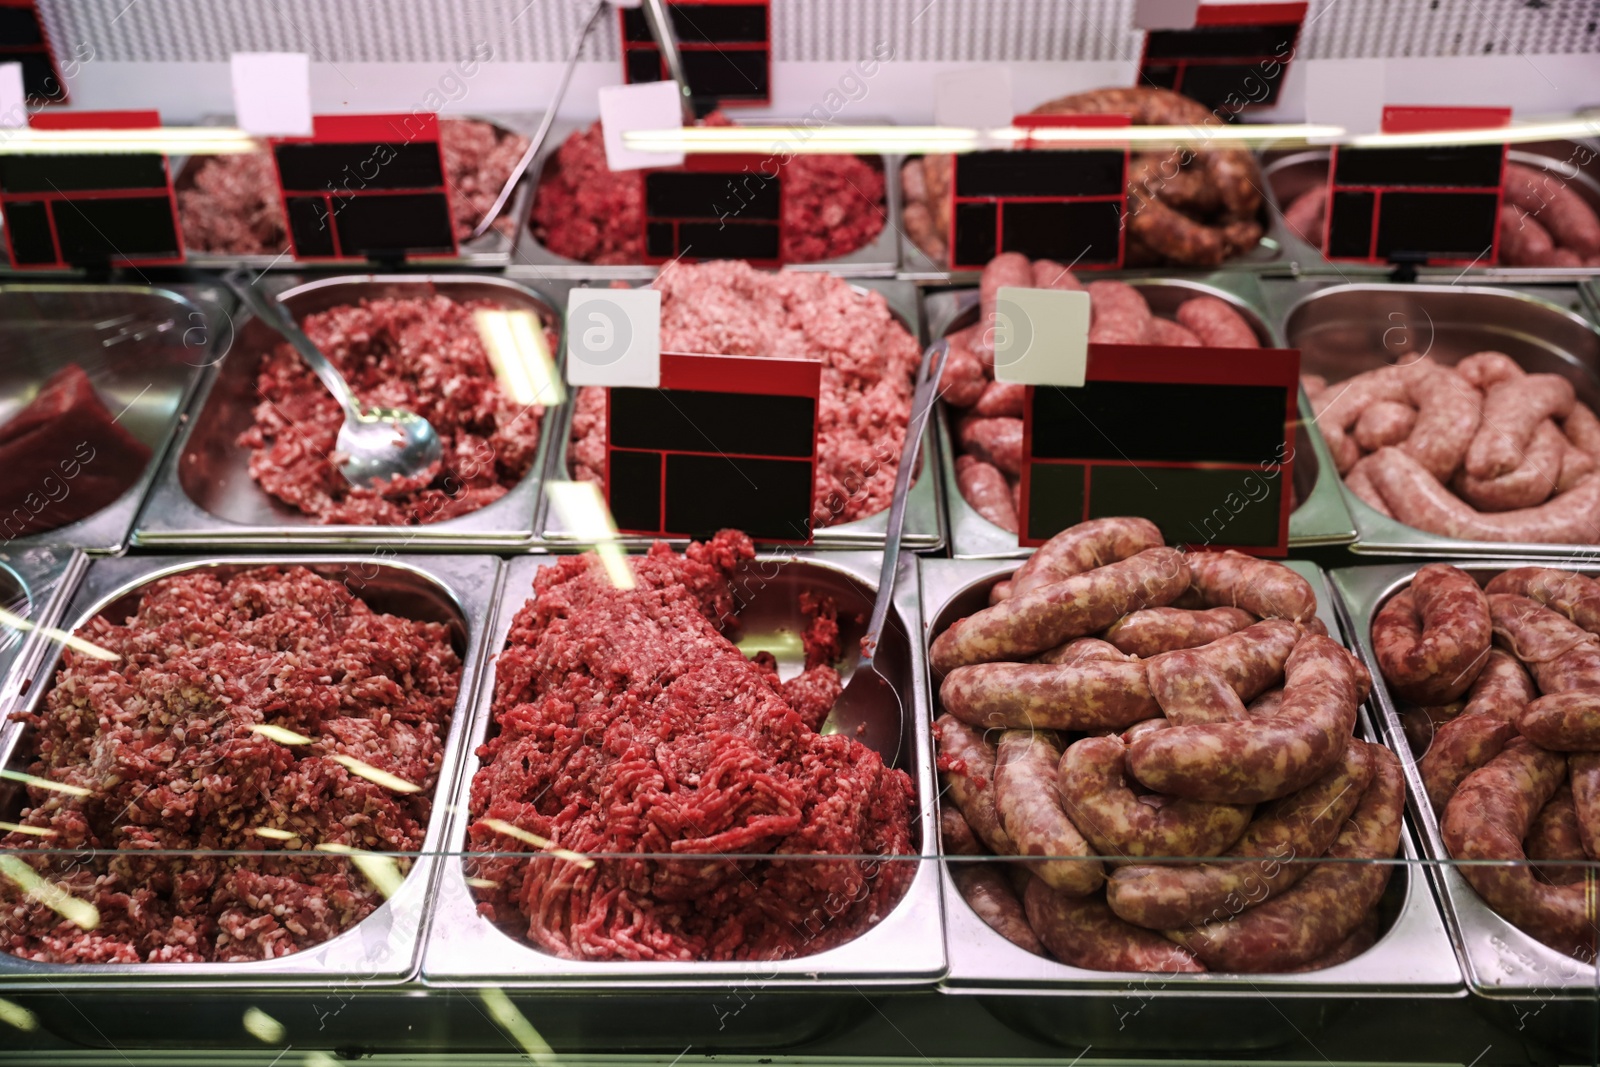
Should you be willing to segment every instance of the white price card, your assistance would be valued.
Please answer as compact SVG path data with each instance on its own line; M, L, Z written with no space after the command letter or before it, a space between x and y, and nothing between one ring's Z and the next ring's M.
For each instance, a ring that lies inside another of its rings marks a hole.
M1179 30L1195 28L1200 5L1199 0L1135 0L1134 9L1134 27L1143 30Z
M1383 110L1386 102L1385 59L1307 59L1303 65L1305 81L1305 118L1309 124L1341 127L1350 136L1381 132ZM1312 137L1312 143L1328 143L1328 139Z
M998 290L994 325L995 379L1003 383L1047 386L1082 387L1085 381L1091 297L1084 291L1002 287Z
M230 58L234 110L238 127L249 134L257 136L310 136L313 129L308 55L304 53L233 53Z
M566 374L569 385L584 386L659 388L661 379L660 354L660 291L649 287L626 289L575 288L569 293L566 321L567 351Z
M28 114L21 63L0 63L0 128L22 128L28 126Z
M608 168L615 171L680 165L683 161L683 153L660 153L635 151L624 147L623 137L626 132L681 130L683 121L682 100L676 83L669 80L641 84L606 86L598 90L599 110Z
M1009 126L1015 116L1010 69L997 64L946 71L936 75L934 83L934 124L941 127L982 129L994 129Z

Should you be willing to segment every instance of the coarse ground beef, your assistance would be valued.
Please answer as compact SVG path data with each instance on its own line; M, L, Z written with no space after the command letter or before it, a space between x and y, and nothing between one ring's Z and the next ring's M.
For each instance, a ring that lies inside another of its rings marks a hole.
M268 153L251 153L211 157L198 164L190 187L177 191L182 236L189 251L240 255L277 254L287 248L287 233L273 164ZM479 120L440 119L440 141L447 180L449 184L453 226L457 241L465 241L490 207L530 142L527 138ZM502 216L493 227L508 236L515 234L517 220Z
M13 832L0 839L0 849L62 849L23 856L65 891L98 907L100 922L91 930L81 929L0 879L0 947L12 954L47 962L233 962L281 957L321 943L356 924L383 902L350 863L312 850L321 843L373 851L416 851L423 841L462 668L445 625L375 613L341 584L298 567L253 567L225 580L205 569L158 580L144 589L135 614L120 623L97 616L77 634L122 658L113 662L69 650L39 712L21 716L33 729L31 775L91 791L84 797L30 786L20 824L54 832L48 837ZM416 793L395 792L351 772L337 757L350 757L421 787ZM252 730L258 723L282 727L313 739L310 744L284 745ZM139 855L152 850L263 851L269 855ZM259 835L258 828L288 831L291 840ZM86 860L83 849L109 851Z
M819 359L823 362L819 411L818 471L813 496L813 524L818 528L855 520L889 508L909 416L914 377L921 355L916 341L894 317L880 293L859 292L843 279L815 272L761 272L740 261L720 261L697 265L678 265L660 275L654 286L661 291L661 349L670 352ZM605 455L605 393L592 387L578 390L569 443L569 468L574 479L603 482Z
M469 849L475 852L525 852L526 845L484 823L493 818L595 858L589 868L555 856L531 861L504 855L471 860L469 871L494 885L478 889L479 911L505 931L565 958L677 960L779 959L811 954L849 941L885 917L910 884L911 863L804 856L911 856L914 797L911 779L854 739L815 732L839 692L838 674L820 663L785 684L764 664L747 660L713 621L732 617L731 574L754 550L745 534L727 530L679 556L660 543L632 562L638 588L620 591L592 556L569 556L539 571L497 663L492 712L496 733L481 747L470 799ZM682 861L631 855L682 854ZM718 858L727 855L801 858Z
M535 236L555 255L596 264L634 264L643 262L644 172L638 171L613 172L607 167L600 124L596 123L569 136L542 169L532 215ZM785 263L807 263L840 257L875 241L885 223L885 177L880 167L859 157L844 155L796 155L780 167L783 184L783 233L779 259ZM713 115L705 124L725 125L728 121Z
M261 357L257 378L258 402L252 427L240 435L237 443L252 450L249 473L267 493L323 523L410 525L432 523L470 513L500 498L530 472L535 456L543 407L517 404L498 382L472 316L476 310L496 307L488 301L458 302L439 294L428 298L374 299L306 316L301 325L309 337L338 366L359 398L367 405L411 410L429 420L442 441L442 460L417 476L395 478L375 488L351 486L338 467L336 445L344 411L287 342Z

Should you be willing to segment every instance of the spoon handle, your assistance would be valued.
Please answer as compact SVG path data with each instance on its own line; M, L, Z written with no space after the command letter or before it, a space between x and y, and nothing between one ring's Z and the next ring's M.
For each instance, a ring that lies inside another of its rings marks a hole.
M238 270L224 273L221 279L264 324L287 340L346 411L347 416L357 419L363 417L364 409L341 373L300 328L279 300L264 293L248 280L247 272Z
M876 652L892 599L897 574L907 499L925 427L935 401L949 351L948 341L942 337L932 345L925 354L915 389L886 530L877 595L863 646L862 663L870 663Z

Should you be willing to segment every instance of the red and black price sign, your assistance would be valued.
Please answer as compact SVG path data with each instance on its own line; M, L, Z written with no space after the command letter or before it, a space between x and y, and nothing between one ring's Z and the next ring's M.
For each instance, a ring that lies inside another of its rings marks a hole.
M1171 89L1212 108L1219 117L1230 120L1246 109L1273 106L1277 102L1308 7L1304 1L1280 3L1202 4L1197 10L1194 28L1150 30L1146 34L1137 83Z
M104 268L182 263L184 253L166 156L158 153L50 154L0 156L0 211L4 217L7 248L13 265L20 269ZM30 126L36 129L160 129L160 117L156 111L119 111L111 112L54 112L31 115Z
M689 155L680 167L645 170L644 175L645 210L643 215L645 261L655 265L677 260L688 262L716 259L745 259L757 266L780 266L783 243L783 174L774 166L770 178L764 171L770 161L758 155Z
M810 360L661 353L660 389L612 387L607 390L606 496L619 531L630 534L701 537L729 527L743 529L758 541L804 543L812 541L811 513L816 464L821 362Z
M1127 143L1071 149L1038 149L1025 141L1016 149L977 152L955 156L951 225L951 268L979 270L1001 251L1065 262L1077 269L1109 269L1121 266L1124 254L1124 221L1127 209ZM1024 130L1058 127L1115 129L1129 126L1129 116L1115 115L1018 116L1013 123Z
M311 136L275 138L270 141L295 259L299 260L399 260L420 256L454 256L458 254L436 114L314 116Z
M771 25L770 0L667 0L667 11L677 39L685 76L697 114L705 114L719 106L764 106L771 102ZM641 8L619 8L625 79L629 84L666 80L671 77Z
M47 31L39 15L36 0L0 0L0 64L15 62L21 64L24 92L27 99L55 103L66 103L68 98L64 80L53 53Z
M1441 144L1415 147L1334 147L1330 170L1328 211L1322 247L1329 259L1373 263L1494 264L1498 253L1498 217L1503 195L1506 144ZM1428 107L1385 107L1381 126L1385 133L1426 133L1505 126L1510 122L1510 108Z
M1238 550L1266 556L1287 555L1299 364L1298 350L1220 349L1090 344L1082 387L1028 386L1025 410L1019 544L1038 547L1058 532L1087 519L1127 514L1146 515L1159 526L1169 543Z

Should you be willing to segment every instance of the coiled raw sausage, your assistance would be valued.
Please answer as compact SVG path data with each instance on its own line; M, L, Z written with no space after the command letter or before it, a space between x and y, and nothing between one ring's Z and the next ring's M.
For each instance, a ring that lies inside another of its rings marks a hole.
M1493 634L1487 596L1470 575L1456 567L1429 563L1418 570L1409 587L1388 599L1373 619L1371 637L1382 674L1401 697L1416 704L1433 705L1449 703L1468 690L1487 661Z
M1074 897L1056 891L1036 877L1024 893L1024 907L1033 928L1050 953L1067 965L1102 971L1165 972L1202 972L1206 968L1190 953L1152 931L1141 929L1119 919L1099 896Z
M951 878L964 900L987 925L1009 941L1030 952L1043 956L1043 947L1032 929L1022 905L1005 874L993 863L961 862L949 865Z
M1164 652L1204 645L1251 625L1256 619L1250 612L1237 608L1188 609L1164 607L1133 612L1119 620L1105 632L1105 639L1123 652L1143 657L1149 657Z
M947 714L939 717L933 724L940 754L938 767L944 774L948 793L973 833L994 852L1001 855L1014 854L1016 850L1002 823L995 803L994 782L996 751L981 732Z
M1146 663L1149 689L1168 720L1178 726L1198 723L1247 719L1245 704L1276 682L1302 631L1295 624L1283 619L1267 619L1201 647L1164 654Z
M1565 493L1539 506L1496 513L1482 513L1459 499L1410 456L1400 449L1384 448L1370 455L1369 477L1398 521L1428 531L1462 539L1484 541L1556 543L1593 543L1600 540L1600 474L1592 474Z
M1029 730L1007 730L1001 735L997 747L995 778L995 804L1018 857L1045 856L1054 857L1029 864L1031 871L1053 888L1072 895L1085 895L1104 884L1104 866L1098 859L1072 859L1093 856L1090 846L1064 812L1057 792L1056 771L1061 752L1043 734Z
M1559 614L1528 598L1507 594L1491 594L1488 599L1495 633L1498 639L1530 669L1542 694L1547 695L1578 689L1600 688L1600 639Z
M1532 599L1561 614L1591 633L1600 633L1600 584L1583 575L1554 568L1527 566L1508 569L1493 577L1485 587L1488 594L1500 593L1523 596Z
M1162 547L1165 541L1158 527L1147 519L1135 517L1108 517L1080 523L1051 538L1021 565L1013 576L1013 593L1020 594L1131 557L1147 549Z
M1088 659L1068 664L996 662L965 665L951 670L938 689L941 703L949 714L975 726L992 727L1082 730L1118 729L1162 713L1149 688L1144 663L1120 660Z
M1306 623L1315 616L1317 607L1315 593L1307 580L1284 565L1231 551L1220 552L1196 552L1187 556L1194 594L1208 607L1235 607L1244 609L1261 618L1283 618Z
M1520 464L1536 429L1546 418L1563 419L1570 414L1576 401L1573 386L1567 379L1551 374L1532 374L1491 386L1484 399L1482 426L1472 439L1465 455L1465 470L1478 478L1490 478L1511 472Z

